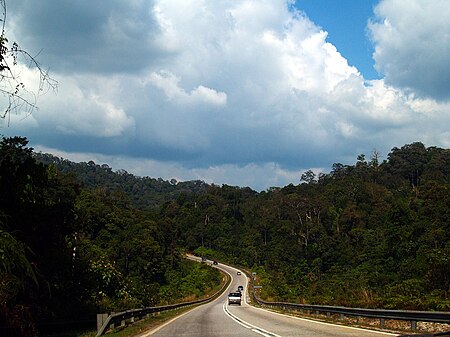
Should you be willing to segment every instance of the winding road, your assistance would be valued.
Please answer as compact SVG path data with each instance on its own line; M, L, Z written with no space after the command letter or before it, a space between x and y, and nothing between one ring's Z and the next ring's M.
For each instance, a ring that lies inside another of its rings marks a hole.
M279 314L251 306L247 302L247 278L244 273L237 275L238 269L220 264L216 267L230 274L232 278L229 288L217 299L207 304L199 306L159 327L139 336L144 337L150 336L167 337L183 336L196 337L213 337L217 336L228 337L236 336L245 337L257 337L261 336L270 337L312 337L316 336L325 337L371 337L394 336L394 334L342 326ZM241 306L235 305L228 306L227 300L228 292L236 290L239 285L244 286L243 302Z

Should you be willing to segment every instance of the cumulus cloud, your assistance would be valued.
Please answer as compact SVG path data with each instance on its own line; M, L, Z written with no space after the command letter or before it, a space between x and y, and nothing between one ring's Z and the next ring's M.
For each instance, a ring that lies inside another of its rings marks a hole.
M424 76L426 65L431 69L438 65L443 46L436 46L436 55L420 65L404 49L411 34L399 25L416 13L401 1L385 0L376 8L378 19L369 25L376 44L375 59L386 75L386 79L367 81L327 39L327 33L283 0L175 1L138 1L78 2L41 0L43 6L33 11L29 0L16 0L14 7L19 13L10 15L18 36L35 46L44 45L43 56L51 54L50 65L60 84L58 96L47 95L42 98L39 112L32 115L33 121L28 129L22 125L20 131L30 135L35 144L67 153L88 153L93 158L101 158L137 174L180 179L203 179L209 182L248 185L258 189L299 181L302 171L309 168L329 168L335 162L352 162L360 152L368 154L375 148L385 154L393 147L420 140L429 145L444 146L449 143L449 105L423 86L411 72L406 72L407 83L397 77L403 66L415 67ZM385 22L383 17L397 28L397 55L393 55ZM449 71L441 67L441 77L430 78L429 85L438 86ZM69 21L62 30L58 17ZM412 7L424 4L418 0L408 2ZM6 133L20 129L13 126ZM434 11L425 10L428 18Z
M210 103L214 105L225 105L227 97L225 93L216 91L216 90L200 85L194 89L189 93L179 86L180 79L168 72L163 72L157 73L153 72L149 77L148 81L145 83L151 83L162 90L163 90L169 100L179 100L183 103L193 103L197 102L204 103Z
M62 137L67 134L76 135L80 137L90 136L99 138L123 136L133 131L135 123L134 118L127 115L123 108L111 99L112 93L107 91L112 89L103 80L84 77L82 78L88 82L90 86L80 85L77 78L64 78L63 82L59 84L58 95L46 95L40 102L40 110L32 115L40 127L44 129L46 133L55 131L61 134ZM101 87L95 88L96 83Z
M450 100L450 68L448 67L450 51L450 7L447 0L437 0L433 1L423 0L404 1L398 0L382 0L375 8L375 19L368 25L375 45L374 57L377 70L384 74L387 83L402 88L419 97L428 97L441 100Z

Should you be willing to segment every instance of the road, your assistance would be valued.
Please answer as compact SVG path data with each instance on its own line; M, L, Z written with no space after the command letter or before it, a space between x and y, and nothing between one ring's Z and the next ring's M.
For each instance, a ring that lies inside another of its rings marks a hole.
M220 264L216 267L230 274L233 278L229 287L217 300L200 306L149 332L139 336L144 337L151 336L164 337L184 336L195 337L213 337L217 336L228 337L238 336L243 337L256 337L260 336L271 337L307 337L317 336L324 337L372 337L396 336L393 334L335 325L306 319L296 318L271 312L258 308L253 307L247 304L247 279L244 273L237 275L237 269ZM242 306L235 305L229 306L227 302L228 292L236 290L239 285L245 286Z

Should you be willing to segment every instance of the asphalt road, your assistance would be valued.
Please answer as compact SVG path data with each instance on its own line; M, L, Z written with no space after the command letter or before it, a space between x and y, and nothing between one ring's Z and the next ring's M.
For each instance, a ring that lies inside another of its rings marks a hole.
M396 336L392 334L341 326L278 314L247 305L247 279L244 273L237 275L237 269L220 264L216 267L229 273L232 277L232 281L226 292L213 302L197 307L150 332L146 333L142 337L150 336L167 337L183 336L196 337L234 336L251 337L263 336L268 337L289 337L293 336L312 337L316 336L325 337L371 337ZM244 285L244 293L242 305L228 305L227 296L230 291L235 291L239 285Z

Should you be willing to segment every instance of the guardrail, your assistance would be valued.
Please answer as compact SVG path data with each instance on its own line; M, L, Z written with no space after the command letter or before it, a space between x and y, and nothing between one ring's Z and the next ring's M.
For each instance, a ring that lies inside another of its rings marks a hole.
M173 310L185 307L206 303L211 301L215 299L223 293L228 286L231 281L230 276L226 274L227 280L221 288L221 289L211 296L207 298L194 301L186 302L164 306L150 307L138 309L129 310L117 313L110 314L104 322L98 331L96 337L100 336L106 333L107 330L112 329L117 326L125 325L127 322L132 323L137 320L147 317L151 314L166 311Z
M255 301L263 306L280 308L287 311L292 310L303 312L320 314L324 314L329 317L333 314L339 314L342 320L345 316L352 316L358 318L362 317L369 318L376 318L380 320L380 327L383 328L386 319L409 321L411 325L411 330L416 331L417 327L417 322L432 322L437 323L450 324L450 312L413 311L394 310L374 309L352 308L337 306L314 305L279 302L270 302L262 300L253 292Z

